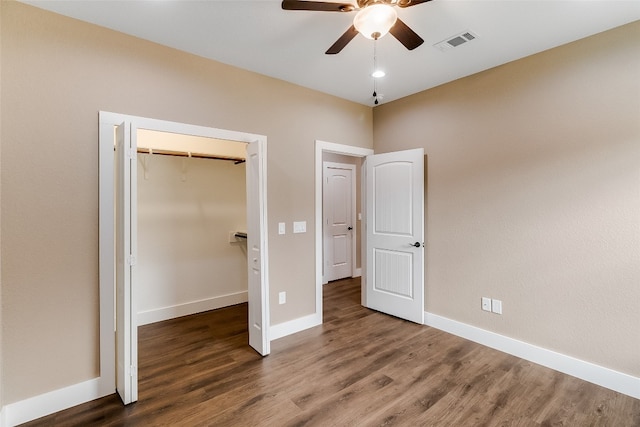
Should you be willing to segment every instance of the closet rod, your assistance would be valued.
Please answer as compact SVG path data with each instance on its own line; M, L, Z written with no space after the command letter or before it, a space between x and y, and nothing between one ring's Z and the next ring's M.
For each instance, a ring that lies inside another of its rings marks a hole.
M235 157L229 157L207 154L203 153L185 152L180 151L166 150L146 148L142 148L138 147L137 152L142 154L163 155L171 156L188 157L195 158L214 159L219 160L232 161L236 164L244 163L246 159Z

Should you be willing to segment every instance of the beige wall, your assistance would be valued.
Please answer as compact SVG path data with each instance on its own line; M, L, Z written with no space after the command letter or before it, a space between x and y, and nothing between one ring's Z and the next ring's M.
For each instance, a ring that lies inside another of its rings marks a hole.
M1 142L1 213L3 362L3 404L7 404L95 377L98 370L98 110L108 111L266 135L268 139L268 194L271 301L277 301L277 292L286 291L289 299L286 305L272 305L271 318L273 325L313 313L315 309L314 233L277 235L277 223L305 220L311 225L314 220L314 143L316 139L370 148L372 144L372 114L370 108L154 44L14 2L2 2Z
M381 106L374 109L374 144L376 153L424 146L427 156L428 185L426 192L426 308L429 312L640 377L640 309L640 78L640 23L637 22ZM503 300L503 316L482 312L479 305L482 296Z

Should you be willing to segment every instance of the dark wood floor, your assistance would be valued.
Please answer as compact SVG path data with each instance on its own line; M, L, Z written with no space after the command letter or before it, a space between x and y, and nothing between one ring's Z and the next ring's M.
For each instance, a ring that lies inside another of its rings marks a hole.
M324 286L324 325L272 342L272 355L262 358L247 346L247 304L139 327L139 401L125 408L114 394L24 425L31 426L395 426L640 426L640 401L428 327L410 323L360 307L359 279L347 279Z

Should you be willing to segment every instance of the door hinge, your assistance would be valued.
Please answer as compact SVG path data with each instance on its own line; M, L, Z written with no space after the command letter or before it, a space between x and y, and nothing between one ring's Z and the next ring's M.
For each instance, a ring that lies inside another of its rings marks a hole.
M136 367L133 365L131 365L129 371L129 373L130 377L134 377L136 373Z
M133 255L129 255L127 258L127 262L129 266L133 266L136 265L137 261L136 257Z
M138 151L132 148L127 148L126 151L126 155L128 159L135 160L136 158L137 152Z

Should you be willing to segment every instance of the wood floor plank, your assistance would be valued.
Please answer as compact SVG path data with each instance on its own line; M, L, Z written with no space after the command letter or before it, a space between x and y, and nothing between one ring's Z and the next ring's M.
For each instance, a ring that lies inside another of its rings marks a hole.
M358 279L347 279L324 285L324 324L272 342L272 354L263 358L248 346L246 304L139 327L139 402L124 407L115 394L24 424L29 427L50 426L356 426L571 426L640 427L640 401L429 327L414 324L364 308L360 304L360 283Z

